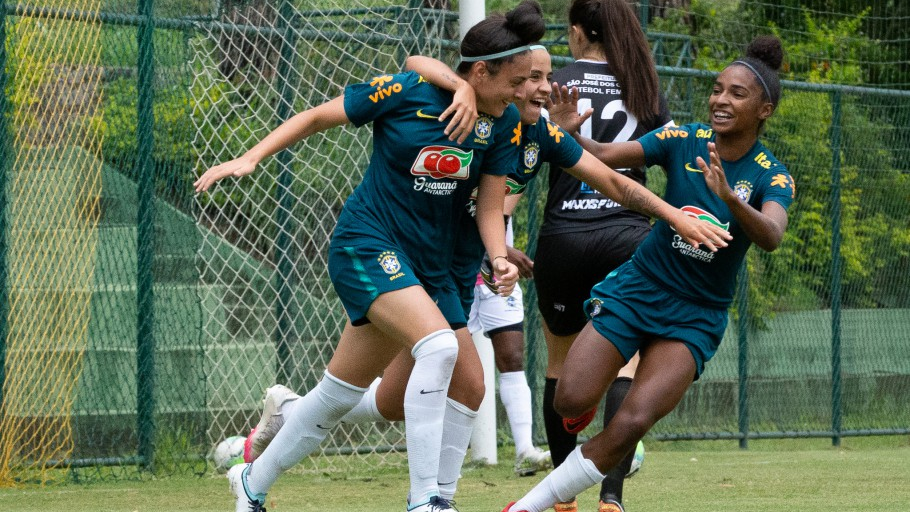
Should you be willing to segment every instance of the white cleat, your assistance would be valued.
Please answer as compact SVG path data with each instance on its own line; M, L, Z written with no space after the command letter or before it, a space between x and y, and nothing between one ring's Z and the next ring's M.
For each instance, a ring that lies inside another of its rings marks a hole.
M230 469L227 475L230 484L230 488L236 499L236 512L267 512L264 506L266 494L251 494L247 486L247 474L251 465L250 463L236 464Z
M551 455L549 450L544 451L537 447L532 447L531 449L517 456L514 468L516 475L520 477L527 476L533 476L539 471L544 471L552 467Z
M283 404L301 397L282 384L277 384L267 389L263 402L263 409L261 417L257 425L251 432L247 438L244 447L244 461L249 463L257 459L274 438L285 422L285 417L281 411Z

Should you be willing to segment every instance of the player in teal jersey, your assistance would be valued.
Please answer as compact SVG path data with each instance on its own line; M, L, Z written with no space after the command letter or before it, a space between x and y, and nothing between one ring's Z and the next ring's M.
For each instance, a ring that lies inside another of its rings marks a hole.
M698 124L656 130L633 142L601 144L581 138L582 145L609 164L624 167L659 164L668 174L666 201L686 212L729 231L734 237L728 247L715 252L702 251L681 240L671 227L660 221L629 260L594 288L585 308L591 318L569 351L556 396L556 406L564 417L577 417L595 406L622 366L638 350L641 357L635 381L620 408L604 430L575 450L570 457L520 500L505 507L504 512L540 512L602 481L605 472L616 465L660 418L672 411L718 348L725 329L737 272L752 242L768 252L778 248L787 226L787 210L794 198L794 182L785 168L758 139L761 131L778 104L781 90L777 72L784 58L780 42L776 37L759 37L750 44L745 58L733 62L717 77L709 102L711 126ZM574 134L586 115L578 115L565 87L550 114Z
M460 344L451 327L466 322L449 277L455 228L472 190L479 186L478 221L486 248L493 254L505 254L504 228L501 221L506 175L514 165L520 134L519 118L510 101L520 98L530 65L527 43L539 38L545 29L538 4L527 0L505 16L490 16L470 30L462 42L463 65L458 75L473 86L482 115L475 123L472 136L462 141L452 141L437 118L452 102L452 94L442 92L413 73L379 76L367 83L349 86L340 97L291 117L240 158L210 168L193 184L199 193L224 177L249 175L266 158L315 133L349 122L358 125L373 122L373 155L362 182L347 201L332 238L329 254L330 275L349 318L322 380L297 402L273 441L252 464L237 465L228 472L238 511L264 511L265 494L281 474L315 449L339 420L359 402L370 384L403 348L414 361L404 398L410 477L408 510L426 512L452 509L450 503L439 496L437 477L447 391ZM501 293L508 294L518 274L514 266L501 257L494 268L502 280Z

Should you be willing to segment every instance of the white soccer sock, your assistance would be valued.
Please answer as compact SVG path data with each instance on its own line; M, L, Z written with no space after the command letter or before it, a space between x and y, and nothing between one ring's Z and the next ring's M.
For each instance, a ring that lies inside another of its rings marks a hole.
M341 418L340 422L347 424L363 424L379 422L388 422L388 420L382 416L378 409L376 401L376 395L378 387L381 382L381 378L377 378L371 384L366 392L356 406Z
M410 479L410 498L412 506L420 504L438 493L438 481L439 461L447 394L458 351L458 343L454 331L445 329L430 334L418 342L411 351L416 360L405 391L404 407L406 439Z
M499 381L500 397L506 411L515 445L516 457L533 448L532 431L531 391L524 371L501 373Z
M563 463L546 476L541 482L509 509L514 511L543 512L558 502L572 501L578 494L602 481L604 477L590 460L585 459L581 453L581 447L577 447Z
M295 401L296 405L290 410L285 423L272 441L250 468L247 481L250 492L258 494L265 494L281 474L315 450L343 415L359 402L362 396L368 390L344 382L333 376L326 369L323 379L306 395Z
M438 479L440 497L450 500L454 497L474 425L478 413L464 405L449 398L446 402L442 441L439 464Z

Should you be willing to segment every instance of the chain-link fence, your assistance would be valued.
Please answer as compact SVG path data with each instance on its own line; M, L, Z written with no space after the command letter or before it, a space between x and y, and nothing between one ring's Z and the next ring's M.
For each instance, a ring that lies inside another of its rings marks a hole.
M211 193L195 197L190 184L205 167L240 154L289 115L338 95L345 84L400 70L406 55L421 53L456 62L457 17L451 12L422 9L419 2L286 2L265 0L153 2L39 0L5 7L2 13L0 164L0 332L3 392L0 476L6 481L116 478L207 471L205 456L218 440L247 431L257 421L263 388L277 381L304 392L320 377L345 317L327 278L325 254L337 214L366 167L370 136L368 128L331 130L273 158L256 176L222 183ZM785 243L773 256L753 251L722 350L676 411L654 429L657 437L830 436L910 432L910 361L901 334L910 323L910 223L907 143L910 107L901 71L910 61L898 38L872 41L866 28L885 25L874 12L810 10L812 24L772 28L743 21L782 15L795 19L800 9L745 1L680 4L649 16L648 30L676 122L702 120L714 71L737 55L752 35L778 29L785 42L790 66L780 111L767 126L766 143L797 179L797 198ZM306 459L306 468L341 469L364 463L403 465L400 425L342 426L324 443L322 456ZM532 286L528 283L529 375L539 401L544 357ZM547 41L558 65L565 63L564 27L555 25ZM536 223L529 222L520 238L532 252ZM660 188L660 171L655 171L651 185ZM729 4L756 14L743 17Z

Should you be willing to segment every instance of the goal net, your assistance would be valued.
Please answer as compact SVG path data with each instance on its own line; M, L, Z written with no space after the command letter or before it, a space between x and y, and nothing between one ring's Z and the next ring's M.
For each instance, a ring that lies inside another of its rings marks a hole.
M2 401L0 420L0 486L12 482L45 482L52 479L50 472L74 451L72 412L86 346L95 271L101 171L100 151L102 136L96 121L101 109L97 92L100 82L100 29L95 20L72 20L38 14L8 27L6 64L14 73L5 90L3 114L9 113L2 123L0 162L5 206L2 247L4 266L5 319ZM97 12L98 0L72 0L69 7Z

